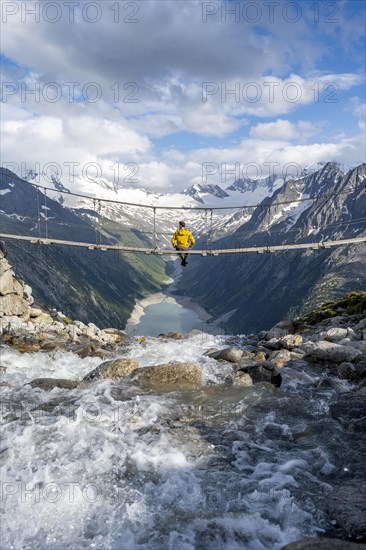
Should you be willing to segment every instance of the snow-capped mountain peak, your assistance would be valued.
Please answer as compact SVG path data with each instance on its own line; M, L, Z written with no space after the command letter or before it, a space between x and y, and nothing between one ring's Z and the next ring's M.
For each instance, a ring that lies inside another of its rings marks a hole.
M189 196L193 198L198 202L204 204L205 200L204 201L205 195L212 195L218 198L225 198L231 196L227 192L222 189L219 185L211 184L193 184L188 188L182 191L181 194Z

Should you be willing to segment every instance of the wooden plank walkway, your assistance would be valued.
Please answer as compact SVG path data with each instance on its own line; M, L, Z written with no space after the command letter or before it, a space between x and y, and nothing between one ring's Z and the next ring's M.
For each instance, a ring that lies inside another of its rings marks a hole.
M330 248L337 246L343 246L351 244L359 244L366 243L366 236L349 239L344 239L333 241L325 241L318 243L304 243L281 245L267 245L240 248L204 249L197 250L193 249L187 249L190 255L213 256L217 256L225 254L252 253L270 253L279 251L300 250L308 249L309 250L318 250ZM51 245L60 245L86 248L92 250L99 250L103 251L114 250L131 253L141 253L157 255L173 255L181 253L173 249L159 248L147 248L116 245L88 243L45 238L39 238L31 236L16 235L0 233L0 239L10 239L30 242L34 244Z

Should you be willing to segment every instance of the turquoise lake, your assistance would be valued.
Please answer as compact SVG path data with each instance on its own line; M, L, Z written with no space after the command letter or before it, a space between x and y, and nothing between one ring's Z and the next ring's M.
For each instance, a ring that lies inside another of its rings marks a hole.
M162 333L167 333L173 331L179 331L183 333L189 333L193 328L202 329L203 324L195 311L172 303L161 302L146 307L144 311L145 315L141 317L140 323L136 326L135 335L156 336Z

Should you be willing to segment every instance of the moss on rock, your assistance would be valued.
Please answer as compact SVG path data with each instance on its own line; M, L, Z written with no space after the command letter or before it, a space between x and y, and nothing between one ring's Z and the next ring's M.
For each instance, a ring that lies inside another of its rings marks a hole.
M343 311L349 315L353 315L366 313L366 291L353 291L348 293L342 298L338 300L324 303L317 310L310 312L302 317L301 321L311 325L314 325L325 319L339 315L340 311Z

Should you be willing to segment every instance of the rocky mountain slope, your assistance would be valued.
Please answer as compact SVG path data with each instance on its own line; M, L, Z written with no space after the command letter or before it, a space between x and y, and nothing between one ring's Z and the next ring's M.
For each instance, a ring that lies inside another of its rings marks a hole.
M224 328L235 333L246 333L268 328L285 316L303 313L329 299L339 297L350 290L366 288L366 245L362 243L328 250L306 251L287 251L271 254L237 254L215 258L192 258L189 269L178 283L178 293L188 294L216 317L222 316ZM258 208L254 209L252 216L231 235L215 242L215 248L236 248L259 245L310 242L318 243L330 239L338 239L366 235L366 197L365 193L366 163L344 174L336 164L328 163L316 172L297 180L288 181L270 197L264 200Z

